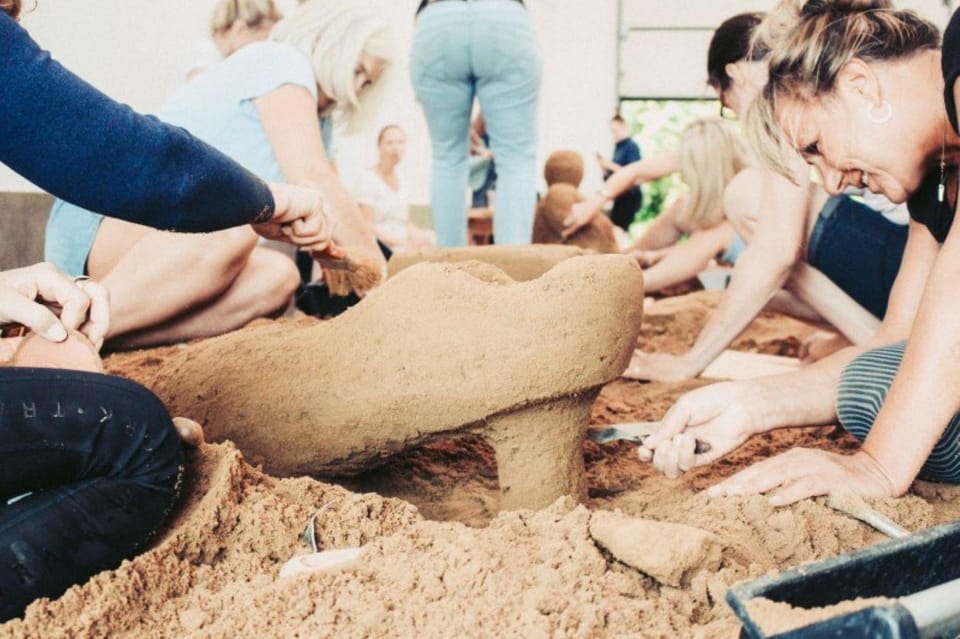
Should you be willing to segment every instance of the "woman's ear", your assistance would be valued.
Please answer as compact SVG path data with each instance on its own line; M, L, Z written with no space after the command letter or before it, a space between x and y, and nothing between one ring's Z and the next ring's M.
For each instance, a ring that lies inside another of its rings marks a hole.
M836 85L838 92L850 94L857 94L872 104L879 104L883 99L879 81L876 74L869 64L859 58L851 58L841 69L837 77Z

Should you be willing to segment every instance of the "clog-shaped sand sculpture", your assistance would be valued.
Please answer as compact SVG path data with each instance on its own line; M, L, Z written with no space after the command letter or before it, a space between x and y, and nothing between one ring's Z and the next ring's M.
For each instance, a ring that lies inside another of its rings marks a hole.
M516 283L492 266L475 262L455 264L422 263L403 271L338 318L311 326L261 325L198 343L166 362L154 389L175 414L187 415L203 424L207 441L233 440L251 462L274 474L346 475L370 468L389 455L449 433L480 433L496 450L502 509L541 508L565 493L580 498L584 489L581 444L593 402L603 384L618 377L628 363L638 335L642 311L642 273L633 260L625 256L585 256L567 259L537 280Z

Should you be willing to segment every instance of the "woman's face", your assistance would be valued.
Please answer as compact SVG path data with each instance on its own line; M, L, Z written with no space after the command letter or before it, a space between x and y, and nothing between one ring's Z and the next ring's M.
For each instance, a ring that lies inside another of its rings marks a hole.
M360 54L354 71L355 83L355 91L358 96L367 87L376 82L381 76L386 65L386 60L382 58L374 56L364 52Z
M381 160L396 164L402 160L405 151L406 141L406 137L403 131L396 127L389 127L383 134L379 143L379 152Z
M924 177L928 154L917 141L919 137L910 126L913 116L902 103L890 107L890 119L883 122L876 121L884 118L886 110L861 94L839 86L832 94L807 101L796 99L779 99L776 113L777 121L789 141L805 160L820 172L825 189L832 194L841 193L846 187L865 188L885 196L894 203L902 203L917 189Z
M358 96L368 87L377 81L382 74L386 65L385 59L363 52L358 58L354 71L354 90ZM326 115L335 105L335 101L318 86L318 110Z

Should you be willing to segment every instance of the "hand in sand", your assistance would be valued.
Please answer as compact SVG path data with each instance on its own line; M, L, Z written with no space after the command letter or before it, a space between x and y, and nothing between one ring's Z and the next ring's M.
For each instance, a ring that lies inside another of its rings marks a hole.
M601 206L598 206L594 200L590 199L573 204L570 214L564 219L561 233L562 239L567 239L592 221L595 216L600 213Z
M279 183L267 183L274 197L275 209L273 216L267 221L250 225L258 234L268 239L285 241L309 251L313 254L328 256L333 259L343 259L344 251L333 242L334 228L324 211L320 192L314 189Z
M110 314L107 290L99 284L89 279L74 279L47 262L26 267L0 272L0 323L18 323L50 341L61 342L67 339L69 330L79 330L99 349L110 326Z
M696 377L702 370L685 355L675 355L644 352L636 349L627 368L621 376L630 379L656 381L680 381Z
M897 496L896 490L881 467L870 455L862 451L849 455L807 448L796 448L755 464L709 489L707 495L712 496L723 496L767 493L771 506L784 506L806 498L843 490L865 497L882 497Z
M743 386L733 382L726 382L703 387L684 394L665 415L658 430L647 438L637 451L641 461L651 462L658 471L673 479L693 468L708 464L738 447L752 435L760 430L760 419L750 411L750 406ZM697 440L710 444L710 451L700 454L695 454Z

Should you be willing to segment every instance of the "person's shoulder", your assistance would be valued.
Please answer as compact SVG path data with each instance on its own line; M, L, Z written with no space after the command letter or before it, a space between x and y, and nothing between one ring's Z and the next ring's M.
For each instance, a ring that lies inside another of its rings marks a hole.
M223 66L236 71L235 75L257 86L264 82L272 84L281 83L292 83L301 85L309 89L312 93L316 93L316 83L309 58L295 46L285 43L270 41L259 41L244 46L235 52L224 61Z

